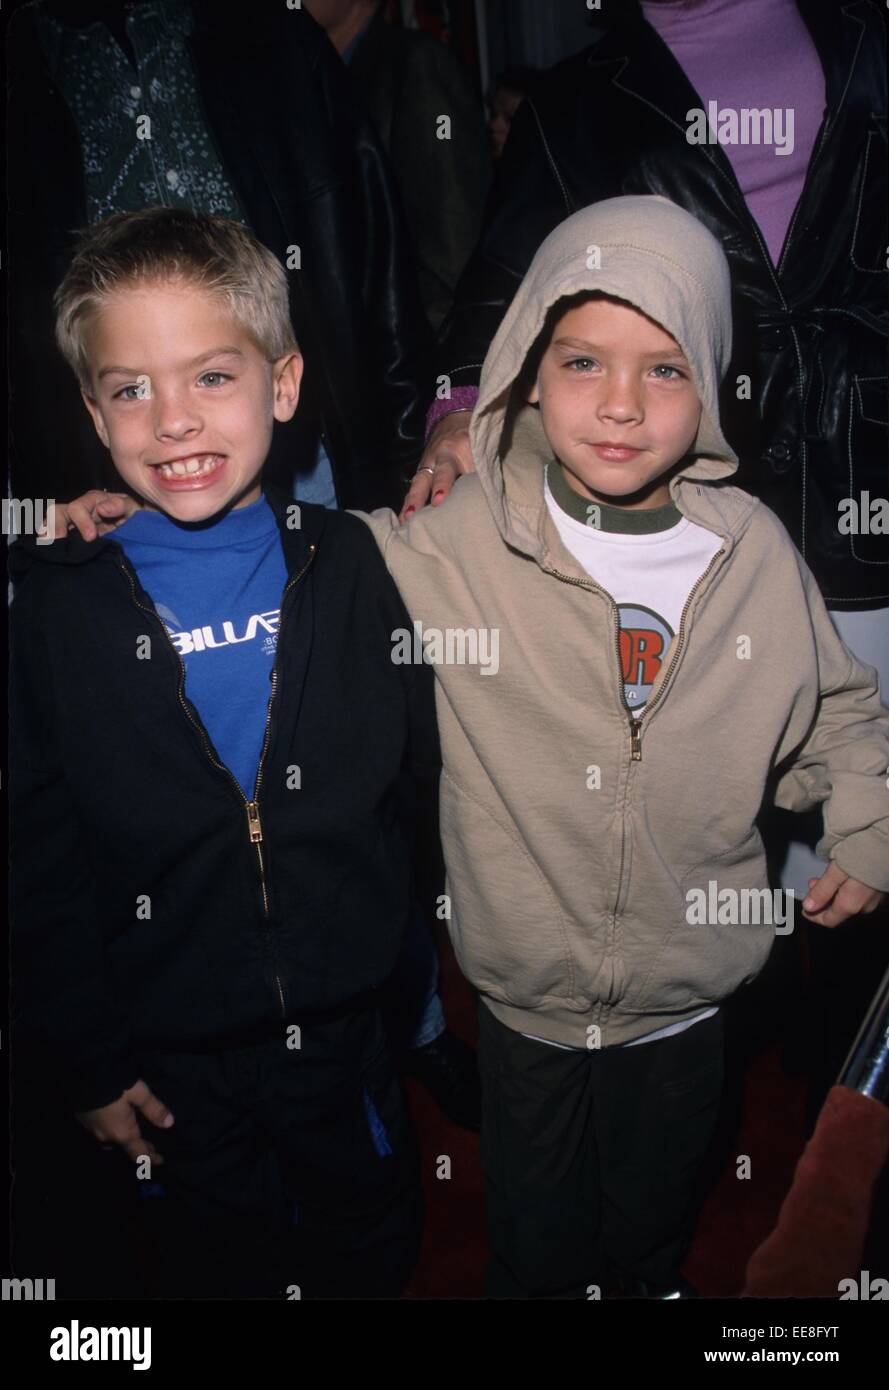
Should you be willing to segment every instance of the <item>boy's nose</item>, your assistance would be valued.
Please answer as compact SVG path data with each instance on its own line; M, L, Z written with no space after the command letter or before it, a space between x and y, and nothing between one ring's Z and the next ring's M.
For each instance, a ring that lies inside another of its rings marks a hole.
M183 401L170 399L165 400L156 395L155 400L154 423L155 436L159 439L185 439L198 433L202 424L197 412Z
M630 385L611 384L606 386L599 403L598 410L599 419L612 420L618 423L632 423L642 419L643 409L640 394Z

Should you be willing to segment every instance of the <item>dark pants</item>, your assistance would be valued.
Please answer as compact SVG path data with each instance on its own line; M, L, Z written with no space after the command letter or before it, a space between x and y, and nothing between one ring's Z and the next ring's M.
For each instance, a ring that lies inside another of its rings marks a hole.
M699 1172L716 1124L723 1077L723 1021L720 1013L666 1039L626 1048L568 1051L529 1039L498 1022L483 1001L479 1004L479 1057L483 1091L481 1154L485 1172L488 1234L493 1256L484 1287L487 1297L591 1297L590 1286L598 1286L603 1298L616 1273L660 1284L674 1275L690 1244Z
M422 1211L415 1140L376 1009L329 1021L301 1023L300 1048L287 1048L283 1024L276 1038L207 1053L150 1052L144 1059L144 1081L175 1115L174 1127L163 1131L143 1122L143 1131L165 1158L142 1189L144 1214L160 1252L159 1296L176 1298L249 1297L351 1298L398 1297L417 1258Z

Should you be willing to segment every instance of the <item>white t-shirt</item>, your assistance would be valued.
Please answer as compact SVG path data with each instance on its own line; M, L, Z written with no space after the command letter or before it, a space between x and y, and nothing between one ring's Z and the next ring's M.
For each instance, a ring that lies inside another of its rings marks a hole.
M549 469L545 486L545 501L564 545L593 580L610 594L619 608L621 656L628 709L642 712L670 642L678 629L683 608L693 587L721 545L720 537L683 517L666 529L645 533L614 532L575 518L560 506L549 487ZM676 1034L717 1012L715 1005L690 1018L661 1028L620 1046L632 1046ZM523 1035L568 1050L583 1050L527 1034ZM599 510L607 516L609 508Z
M610 594L619 608L624 685L628 708L635 712L642 711L669 645L678 628L682 612L691 590L721 546L721 537L683 517L668 529L642 534L613 532L575 519L557 503L547 482L545 489L546 503L564 545L593 580Z

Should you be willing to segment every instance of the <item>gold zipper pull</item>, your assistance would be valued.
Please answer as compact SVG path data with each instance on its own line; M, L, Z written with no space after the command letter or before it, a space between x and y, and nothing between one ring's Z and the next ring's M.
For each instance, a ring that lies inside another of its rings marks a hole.
M263 838L258 806L255 801L246 802L249 835L251 843L256 843L261 842Z
M641 721L633 717L630 717L631 745L631 754L632 760L641 760L641 737L640 733L641 725Z

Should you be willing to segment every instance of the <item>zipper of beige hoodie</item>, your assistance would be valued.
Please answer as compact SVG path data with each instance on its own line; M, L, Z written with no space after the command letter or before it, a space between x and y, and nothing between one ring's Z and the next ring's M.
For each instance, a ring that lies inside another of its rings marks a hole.
M550 573L566 583L601 594L609 603L615 622L615 648L617 659L618 684L621 702L629 720L631 739L631 761L641 761L641 719L632 714L626 702L620 652L620 620L618 606L610 594L592 581L587 582L550 568ZM714 554L705 570L692 587L682 610L677 636L676 646L660 686L643 713L648 714L653 706L662 695L678 659L685 633L685 620L692 601L718 562L726 553L725 538L721 537L720 549ZM615 948L614 935L623 887L626 829L626 800L621 815L621 839L618 887L611 915L612 954Z

